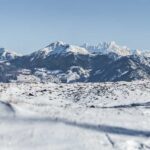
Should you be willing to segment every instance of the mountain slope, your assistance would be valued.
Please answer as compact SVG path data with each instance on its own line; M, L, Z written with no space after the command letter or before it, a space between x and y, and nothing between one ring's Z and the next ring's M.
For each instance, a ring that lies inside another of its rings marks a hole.
M130 48L118 46L115 42L108 43L104 43L94 48L90 50L87 50L84 48L63 43L64 42L56 42L51 44L50 44L44 48L32 53L33 54L17 57L9 61L10 65L15 67L17 70L28 69L31 74L38 77L45 82L47 81L66 82L93 82L116 81L129 81L143 79L150 79L150 61L149 52L143 52L139 50L134 51L129 49Z
M84 48L78 47L79 46L70 45L60 41L56 42L50 44L44 48L39 50L39 51L32 53L31 56L32 56L31 61L38 58L43 58L43 59L51 55L62 55L71 54L71 53L73 54L86 55L90 53Z
M94 70L93 71L91 76L89 80L89 81L93 82L102 81L100 82L109 81L129 81L141 79L150 79L150 63L148 63L150 61L150 59L144 58L143 59L141 62L140 57L135 57L131 55L131 56L122 57L119 59L115 61L109 61L105 66L104 64L103 68L98 68ZM146 63L144 62L148 62Z
M4 49L6 48L0 48L0 61L9 61L18 57L18 54L14 52L9 52L11 51Z

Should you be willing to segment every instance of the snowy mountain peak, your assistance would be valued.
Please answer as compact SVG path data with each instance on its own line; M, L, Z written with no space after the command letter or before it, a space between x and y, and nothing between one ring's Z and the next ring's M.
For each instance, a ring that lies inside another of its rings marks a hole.
M142 55L142 51L138 49L134 50L132 52L133 55L138 55L138 56Z
M15 59L18 55L19 56L18 54L14 52L9 52L11 51L4 49L6 48L0 48L0 61L3 61Z
M96 45L89 45L85 43L81 46L82 47L78 46L67 44L61 41L57 41L50 44L44 48L39 51L40 55L42 55L44 57L48 56L52 54L57 54L62 55L70 53L76 54L80 54L85 55L95 53L108 54L113 53L118 55L119 56L123 56L136 55L140 56L141 55L146 57L148 53L144 53L143 51L136 49L137 50L132 50L130 49L126 46L122 46L118 45L115 41L107 42L102 42Z
M39 52L44 52L45 54L49 54L51 52L61 48L65 46L66 44L62 42L57 41L59 42L55 42L48 45L44 48L40 49Z
M130 49L125 46L121 46L117 45L115 41L110 41L112 42L106 42L100 43L95 46L92 46L85 44L81 47L83 47L87 49L91 52L100 53L105 54L114 53L120 56L126 56L131 54L131 53Z
M48 46L60 46L65 45L67 44L62 41L57 41L52 43Z
M89 54L88 50L85 50L87 49L81 47L68 44L65 43L61 41L57 41L57 42L52 43L47 46L44 48L38 51L39 52L43 54L44 53L45 55L58 54L74 53L75 54L83 54L81 55Z

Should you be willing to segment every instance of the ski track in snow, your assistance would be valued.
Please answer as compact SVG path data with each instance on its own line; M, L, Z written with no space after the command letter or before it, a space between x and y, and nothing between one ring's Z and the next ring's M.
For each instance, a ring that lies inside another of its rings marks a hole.
M48 150L90 150L101 150L99 149L108 150L149 150L150 148L150 81L133 81L135 82L97 83L79 83L69 84L39 83L16 83L0 84L0 149L7 150L34 150L32 149L41 150L41 149Z

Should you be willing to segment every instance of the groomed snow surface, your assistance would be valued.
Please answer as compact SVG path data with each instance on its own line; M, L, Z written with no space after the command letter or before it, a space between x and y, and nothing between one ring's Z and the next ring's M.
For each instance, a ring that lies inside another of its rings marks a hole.
M133 82L100 83L83 83L65 84L43 83L16 83L0 84L0 149L5 150L114 150L146 150L150 149L150 81L135 81Z

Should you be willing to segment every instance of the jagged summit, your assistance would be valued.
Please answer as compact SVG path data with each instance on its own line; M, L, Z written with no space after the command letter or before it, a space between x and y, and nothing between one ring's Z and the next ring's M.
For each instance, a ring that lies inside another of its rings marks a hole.
M112 42L103 42L96 45L90 45L86 43L81 46L82 47L83 47L89 51L89 52L94 53L99 53L107 55L106 54L110 55L108 54L112 53L117 54L119 56L128 56L133 55L145 57L150 57L150 50L144 51L145 50L135 49L134 50L129 48L126 46L121 46L115 43L117 42L113 41L110 41Z
M50 42L49 46L55 46L66 45L66 43L62 41L56 41L51 43Z
M124 56L131 55L131 50L125 46L121 46L117 45L115 41L110 41L112 42L103 42L96 45L92 45L84 44L81 46L89 50L90 52L99 53L105 54L114 53L120 56Z

